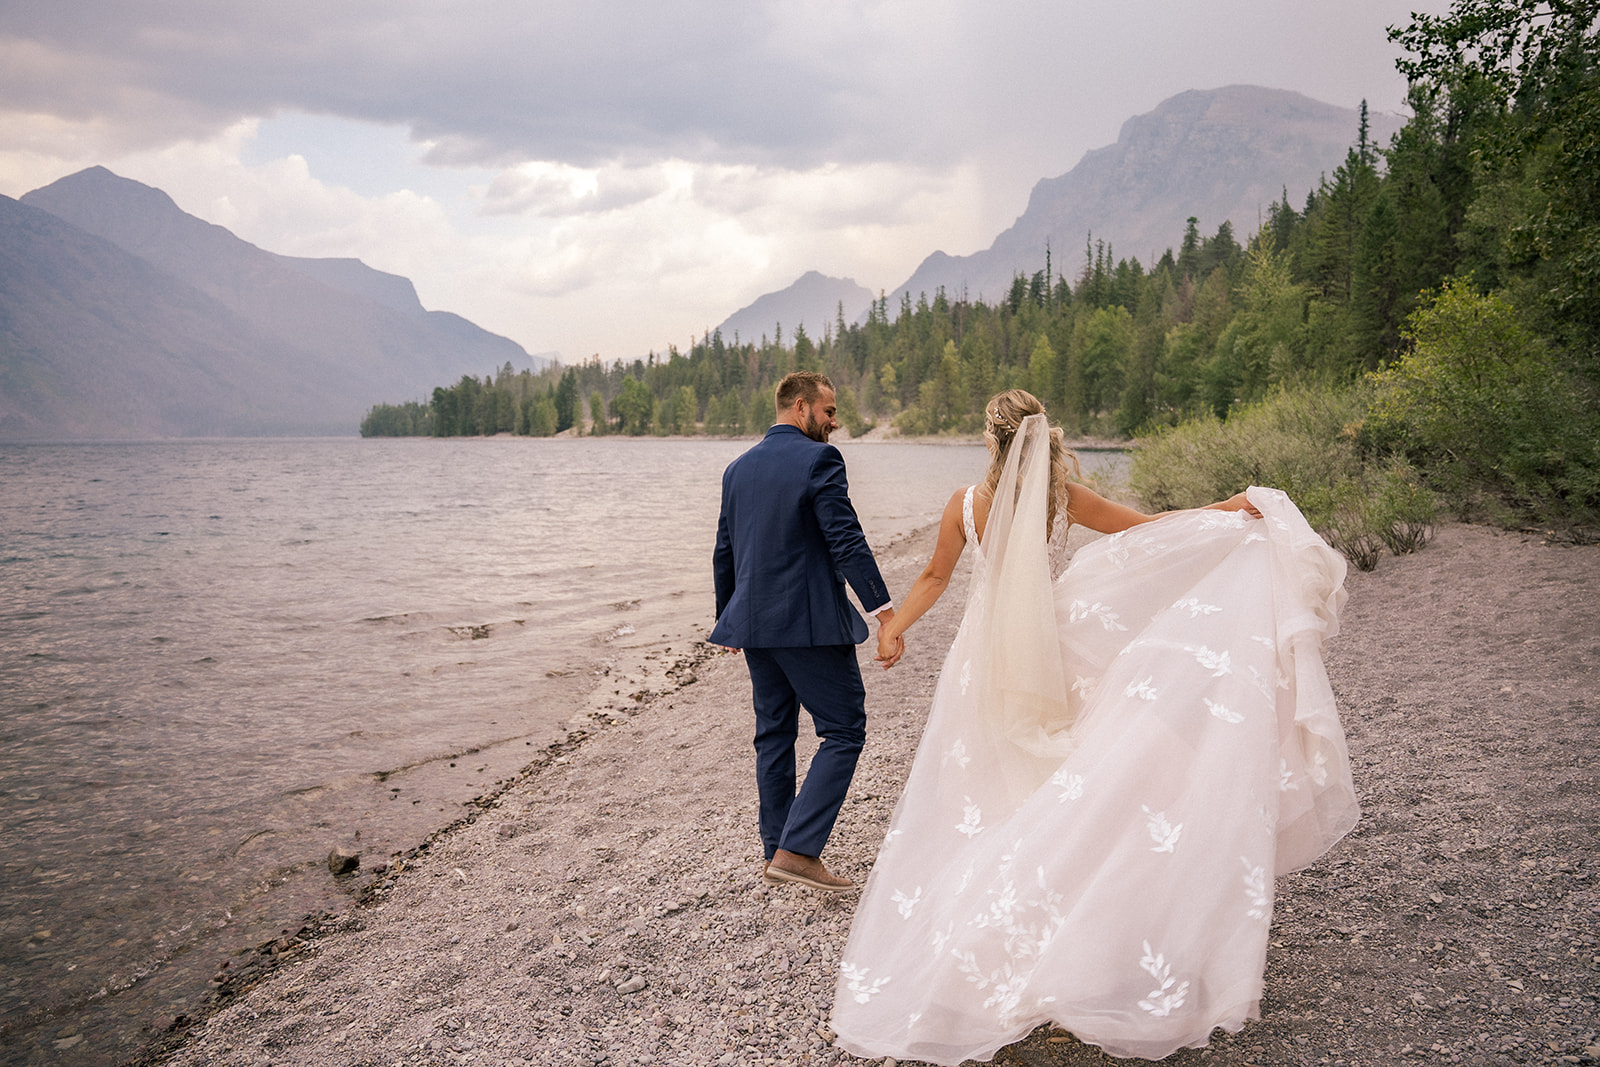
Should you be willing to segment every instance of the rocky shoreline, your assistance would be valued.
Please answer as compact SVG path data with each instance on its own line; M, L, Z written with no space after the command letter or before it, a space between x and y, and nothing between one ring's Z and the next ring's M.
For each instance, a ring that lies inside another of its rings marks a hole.
M362 903L340 916L319 918L221 969L213 1006L204 1018L174 1021L136 1063L184 1065L854 1064L827 1029L835 972L854 901L760 882L749 744L748 681L741 660L701 644L662 658L658 682L627 695L599 691L568 735L370 883ZM1594 743L1600 719L1600 547L1549 544L1538 537L1450 524L1421 552L1351 576L1342 632L1327 649L1365 815L1353 835L1307 871L1279 880L1262 1019L1166 1063L1380 1065L1400 1063L1600 1063L1600 891L1600 777ZM911 634L907 659L890 673L875 670L863 645L870 719L868 747L826 859L841 873L864 878L895 802L965 595L959 584ZM1033 1065L1113 1062L1063 1033L1043 1028L1000 1053L995 1062ZM892 589L905 590L932 548L927 530L879 554Z

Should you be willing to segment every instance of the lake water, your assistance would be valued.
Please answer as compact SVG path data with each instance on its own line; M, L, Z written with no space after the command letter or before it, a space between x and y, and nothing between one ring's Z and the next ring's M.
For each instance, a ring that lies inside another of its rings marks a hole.
M114 1064L152 1035L142 1028L193 1009L222 960L348 898L324 863L334 846L359 847L365 868L415 845L565 731L604 673L704 638L713 606L709 565L722 467L753 442L631 439L495 440L278 439L0 447L0 1022L0 1063ZM980 477L987 457L980 445L842 444L868 540L878 548L934 520L951 491ZM1118 462L1091 452L1086 469Z

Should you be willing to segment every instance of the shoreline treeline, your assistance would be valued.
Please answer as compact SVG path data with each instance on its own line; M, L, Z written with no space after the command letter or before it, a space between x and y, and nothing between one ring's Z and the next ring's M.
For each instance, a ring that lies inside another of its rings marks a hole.
M1404 46L1412 118L1385 148L1369 141L1365 110L1348 156L1299 207L1280 198L1243 247L1227 221L1206 237L1193 217L1176 249L1147 266L1090 237L1070 280L1047 247L1038 273L1016 276L1004 298L991 303L941 291L889 307L881 296L859 323L838 316L816 339L803 329L755 342L711 334L664 356L515 373L510 368L436 389L426 403L375 406L362 422L362 435L523 433L744 434L763 432L772 419L772 386L791 369L820 369L838 385L841 420L854 436L887 421L909 436L980 430L984 399L1009 386L1032 390L1070 433L1140 439L1133 486L1151 505L1186 506L1238 487L1240 474L1296 492L1359 565L1370 554L1337 530L1427 529L1435 495L1457 514L1583 527L1600 513L1600 64L1594 0L1457 0L1448 16L1419 15L1389 36Z

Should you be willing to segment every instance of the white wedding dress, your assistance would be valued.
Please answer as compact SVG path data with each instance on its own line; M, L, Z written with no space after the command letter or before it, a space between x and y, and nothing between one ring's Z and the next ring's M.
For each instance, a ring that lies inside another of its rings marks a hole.
M1321 644L1336 631L1345 566L1280 491L1252 487L1247 494L1264 518L1219 511L1181 512L1084 546L1054 582L1044 530L1049 464L1045 421L1037 415L1019 430L980 546L966 499L966 540L977 549L966 614L946 660L908 782L857 910L843 958L832 1013L839 1044L853 1054L948 1063L985 1058L1049 1021L1116 1056L1158 1059L1258 1016L1275 877L1311 863L1354 825L1358 815L1343 732L1323 666Z

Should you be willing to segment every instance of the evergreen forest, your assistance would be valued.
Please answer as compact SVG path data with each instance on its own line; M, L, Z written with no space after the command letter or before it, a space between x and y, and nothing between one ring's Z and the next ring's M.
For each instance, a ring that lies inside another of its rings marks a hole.
M1175 249L1146 265L1091 237L1061 265L1058 250L1043 248L1037 272L1016 275L1005 298L992 304L941 290L891 307L881 297L859 323L838 318L816 338L801 329L757 342L714 334L644 359L465 377L421 402L375 406L361 423L362 435L759 434L773 421L773 386L792 369L822 370L837 386L841 421L853 437L890 423L906 436L980 432L984 400L1013 386L1033 391L1070 435L1135 439L1134 492L1151 508L1195 506L1253 483L1279 486L1361 567L1424 542L1439 505L1458 516L1592 535L1600 516L1600 62L1595 26L1600 0L1457 0L1447 15L1419 14L1389 34L1403 49L1412 118L1387 146L1368 139L1365 107L1346 158L1302 203L1274 202L1253 236L1191 218Z

